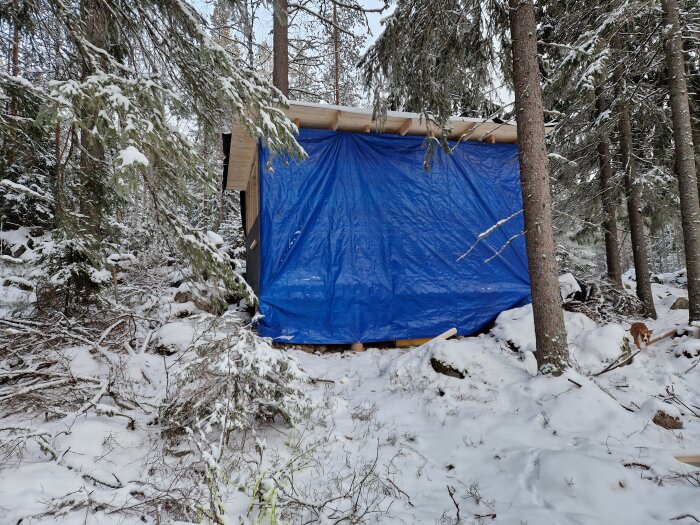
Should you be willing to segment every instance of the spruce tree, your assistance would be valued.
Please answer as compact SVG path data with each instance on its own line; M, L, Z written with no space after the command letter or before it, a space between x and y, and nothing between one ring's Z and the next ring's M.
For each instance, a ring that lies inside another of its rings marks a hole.
M664 31L664 47L669 76L669 83L673 125L677 173L682 216L687 274L688 299L690 304L689 317L691 322L700 320L700 205L698 199L698 189L688 92L683 54L678 0L662 0Z
M250 134L262 138L273 151L302 155L295 141L293 127L281 110L282 94L213 38L207 21L190 3L153 0L141 2L87 0L73 3L51 0L42 3L22 2L23 33L37 45L19 49L20 76L4 70L0 74L1 95L14 101L22 123L23 143L6 173L30 172L38 151L48 152L41 160L49 163L45 173L56 176L61 195L59 227L54 232L58 247L51 255L51 280L81 293L102 284L107 279L106 256L118 247L127 227L116 212L145 202L154 210L154 225L190 263L199 279L207 284L212 301L221 303L228 294L249 295L249 289L233 271L229 259L221 254L204 234L187 222L187 209L201 198L195 192L217 193L220 188L220 169L210 170L202 152L194 143L195 135L189 131L195 123L213 130L229 130L235 118ZM37 189L4 176L0 186L33 195L55 209L50 182ZM22 62L34 61L36 56L56 56L59 49L62 68L46 67L39 73L23 74ZM4 138L20 132L16 119L0 118L0 132ZM9 154L11 142L2 141L3 159ZM3 12L3 21L9 23L16 18ZM54 155L54 139L60 140L58 155ZM34 125L33 137L25 134Z

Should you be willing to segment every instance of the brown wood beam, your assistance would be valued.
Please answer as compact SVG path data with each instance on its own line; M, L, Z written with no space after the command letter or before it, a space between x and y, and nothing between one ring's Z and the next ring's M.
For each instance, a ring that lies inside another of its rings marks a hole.
M413 119L408 118L401 125L397 133L402 136L403 136L409 131L412 126Z
M342 113L341 110L337 110L334 115L331 125L330 129L336 132L338 128L340 123Z

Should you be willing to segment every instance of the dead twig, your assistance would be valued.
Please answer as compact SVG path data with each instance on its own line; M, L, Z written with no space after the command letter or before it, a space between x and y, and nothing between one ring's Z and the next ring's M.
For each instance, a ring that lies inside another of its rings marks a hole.
M639 350L629 355L624 354L619 357L604 369L601 371L593 375L593 377L597 377L603 374L623 366L629 362L637 355L642 351Z
M684 514L669 519L672 520L679 520L687 518L692 518L696 522L700 523L700 520L694 516L690 514Z
M460 507L454 496L456 491L455 490L453 486L447 485L447 487L448 493L456 509L456 517L457 523L461 523Z

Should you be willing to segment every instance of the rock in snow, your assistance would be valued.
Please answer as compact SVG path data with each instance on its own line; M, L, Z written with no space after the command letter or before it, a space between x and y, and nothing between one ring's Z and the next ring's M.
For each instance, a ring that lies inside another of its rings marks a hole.
M673 303L670 308L671 310L684 309L689 309L689 300L685 297L678 297Z

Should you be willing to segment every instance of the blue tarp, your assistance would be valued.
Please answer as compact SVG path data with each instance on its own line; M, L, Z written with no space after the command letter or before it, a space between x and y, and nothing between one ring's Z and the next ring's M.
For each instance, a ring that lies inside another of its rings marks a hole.
M259 333L279 341L320 344L383 341L434 336L454 326L465 336L487 326L502 311L531 301L524 239L521 213L485 237L467 257L457 261L485 231L522 208L516 145L463 142L454 146L453 154L437 153L428 172L424 171L425 138L301 129L298 140L309 156L301 162L272 159L273 172L265 169L270 153L260 147L261 211L261 277L259 295ZM516 235L516 239L490 262L486 262Z

